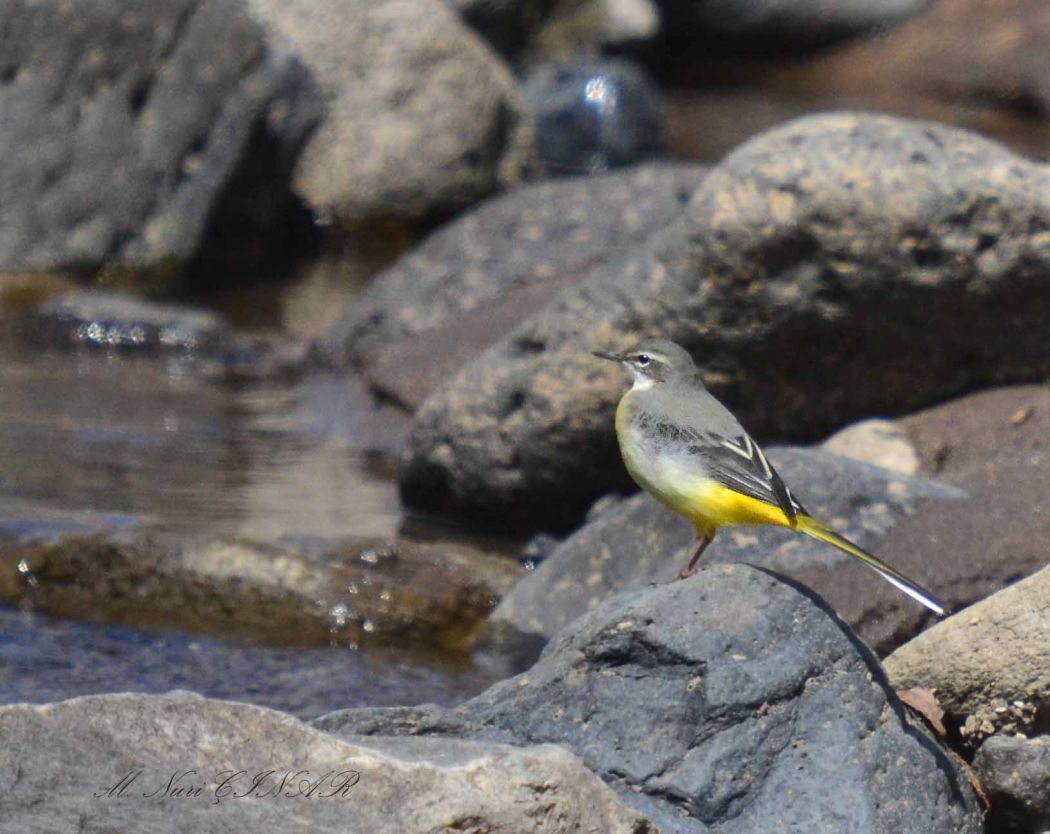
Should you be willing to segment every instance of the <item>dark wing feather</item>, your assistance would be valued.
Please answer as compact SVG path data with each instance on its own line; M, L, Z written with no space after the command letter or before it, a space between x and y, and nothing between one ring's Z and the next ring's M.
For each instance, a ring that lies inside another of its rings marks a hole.
M796 500L756 443L746 433L730 438L700 433L664 422L653 422L650 427L662 440L681 443L687 447L690 453L700 458L709 474L722 485L753 498L779 507L793 524L797 516L806 512L801 504Z

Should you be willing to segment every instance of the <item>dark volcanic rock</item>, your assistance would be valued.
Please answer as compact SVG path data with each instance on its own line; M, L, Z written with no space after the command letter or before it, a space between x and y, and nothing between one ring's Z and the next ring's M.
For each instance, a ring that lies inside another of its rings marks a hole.
M270 160L264 182L252 181L255 212L270 198L276 211L286 202L292 162L321 113L321 103L306 72L290 54L270 49L262 29L233 0L178 0L160 5L144 0L128 0L73 6L55 0L24 2L9 0L0 9L3 31L0 41L0 141L0 202L5 207L0 232L0 271L92 270L104 265L162 270L182 264L197 253L232 180L247 188L244 176L260 153Z
M351 304L343 318L317 346L325 362L338 365L351 363L362 369L376 388L413 408L450 375L527 316L547 304L562 289L613 268L631 247L647 239L680 215L686 202L708 169L692 165L646 165L628 171L528 185L483 204L469 214L438 231L389 270L376 277Z
M975 770L991 803L989 830L1001 832L1042 832L1050 829L1050 737L1028 738L997 736L986 740L974 759Z
M547 638L615 593L673 581L695 547L695 534L689 522L642 493L609 509L568 538L547 559L509 591L491 617L493 623ZM809 511L939 594L942 576L931 563L927 549L889 550L882 546L889 531L904 520L921 512L934 512L961 499L962 495L949 487L885 470L817 450L775 447L768 452L771 461ZM787 531L768 528L739 528L720 532L701 563L741 562L784 572L812 587L871 645L884 652L913 634L928 618L925 609L876 577L865 567L830 546ZM973 601L950 598L948 604Z
M161 697L123 694L82 698L46 706L18 705L0 708L0 729L6 742L0 750L2 805L7 831L85 831L214 832L224 834L252 831L432 834L436 832L540 830L555 834L656 834L568 751L552 746L524 749L440 739L393 739L373 744L366 740L349 742L326 736L290 716L253 706L216 701L178 692Z
M523 80L522 91L527 117L534 135L535 163L541 173L557 175L600 172L636 163L663 153L665 131L660 96L641 70L624 61L597 61L547 64L536 68Z
M625 387L619 369L591 357L590 350L625 346L640 335L660 335L686 344L705 369L710 386L760 439L816 437L833 427L873 413L900 414L982 384L1043 378L1050 370L1050 292L1050 168L1024 160L971 133L884 116L833 113L800 120L764 134L739 148L702 181L683 219L625 256L621 264L566 290L451 379L417 413L401 483L406 501L417 507L529 526L566 526L576 521L595 496L626 481L613 441L613 407Z
M727 565L707 569L703 581L679 582L621 596L581 618L557 636L534 667L452 710L433 708L347 711L320 718L314 726L339 735L366 732L375 735L446 735L511 740L521 744L556 742L575 752L632 806L646 814L663 832L923 832L980 832L980 814L968 783L950 757L909 718L888 687L876 661L840 621L790 585L751 567Z

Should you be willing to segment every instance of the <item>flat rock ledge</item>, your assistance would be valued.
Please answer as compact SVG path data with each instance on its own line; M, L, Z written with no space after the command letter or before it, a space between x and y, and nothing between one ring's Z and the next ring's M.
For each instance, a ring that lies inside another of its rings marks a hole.
M0 753L0 810L6 831L243 832L385 832L522 831L646 834L655 830L614 796L614 792L568 751L552 744L522 747L439 739L406 739L353 743L330 736L282 713L244 704L216 701L179 691L165 696L121 694L84 697L45 706L15 705L0 709L0 731L5 741Z

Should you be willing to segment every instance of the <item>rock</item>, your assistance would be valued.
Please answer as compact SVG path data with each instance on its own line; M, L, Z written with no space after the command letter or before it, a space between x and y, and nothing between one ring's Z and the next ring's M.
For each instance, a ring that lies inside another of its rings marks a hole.
M1027 731L1038 719L1038 711L1050 702L1050 566L940 623L897 649L885 662L887 672L898 690L917 686L934 691L950 722L962 726L963 736L982 737L1002 728ZM980 721L966 723L971 716L979 717Z
M321 114L321 105L307 73L290 54L273 49L240 4L221 0L177 0L159 7L147 0L121 0L77 10L57 0L5 3L5 34L0 50L0 145L6 150L0 163L0 203L5 207L0 232L0 272L93 271L105 266L112 272L148 270L161 281L199 254L208 232L240 208L229 192L231 182L252 195L253 210L264 225L278 223L288 206L290 166ZM252 176L261 157L269 160L263 177Z
M319 354L330 365L356 364L380 392L414 409L445 379L534 310L540 309L563 288L614 267L626 248L653 235L682 212L684 203L708 170L703 166L646 165L625 172L531 184L489 201L432 234L423 244L377 278L351 303L341 321L318 344Z
M689 522L642 493L611 508L568 538L504 597L490 619L494 625L549 638L575 618L594 608L615 593L673 581L695 547L695 535ZM879 554L899 569L939 594L941 586L924 550L900 551L883 548L883 541L892 528L918 513L933 512L961 496L950 488L922 479L911 478L816 450L772 447L767 454L793 492L815 516L829 522L848 537ZM769 528L740 528L720 532L701 564L744 563L787 573L819 593L867 642L883 652L908 638L928 619L924 610L849 557L827 545L786 531Z
M794 122L753 139L728 157L702 181L684 217L658 236L624 253L620 264L564 290L544 308L529 316L433 394L416 415L400 486L407 503L417 508L526 527L569 527L599 493L628 484L613 440L613 408L625 386L619 369L593 359L590 350L625 346L641 335L659 335L687 345L705 369L709 386L760 440L812 437L871 413L900 414L980 385L1043 378L1050 370L1050 339L1043 324L1050 314L1046 277L1050 269L1050 168L1021 159L974 135L926 123L875 115L827 114Z
M453 8L511 62L520 66L529 66L549 60L602 54L604 47L648 41L657 34L660 24L658 11L652 0L542 0L522 3L517 0L449 0Z
M918 474L920 465L918 455L914 445L903 428L895 422L879 419L870 419L851 425L837 432L821 445L826 451L908 475Z
M640 69L623 60L580 61L551 63L538 66L523 80L522 87L526 116L534 136L536 168L545 175L559 175L602 172L614 168L627 166L661 154L664 149L664 127L661 101L657 92Z
M524 3L513 0L448 0L449 4L462 18L469 25L487 40L493 47L510 60L515 60L550 17L557 0Z
M1050 386L1006 387L975 393L901 419L900 423L917 449L924 474L958 486L968 495L965 500L947 503L904 522L891 532L884 544L887 553L912 552L935 554L935 572L947 596L956 604L978 600L1042 568L1047 562L1046 542L1050 540L1050 458L1045 447L1050 432Z
M840 621L795 588L762 571L738 564L707 569L704 581L674 583L620 596L582 617L557 635L534 667L450 711L435 708L347 711L320 718L314 725L338 736L367 732L371 736L445 735L531 744L553 742L569 748L616 790L621 799L666 832L869 831L980 832L980 812L957 764L911 720L888 687L876 661Z
M832 0L751 0L728 2L705 0L657 0L663 13L665 33L677 43L713 42L722 50L735 48L753 52L763 47L782 50L795 50L849 38L874 29L887 28L923 13L931 0Z
M0 600L44 613L124 625L173 628L285 645L373 644L441 647L462 649L498 599L522 571L513 561L462 546L347 538L333 541L293 537L272 544L219 535L182 537L134 525L123 529L71 517L63 530L56 518L33 526L27 518L0 519Z
M766 43L763 51L753 56L711 57L711 50L680 49L676 56L681 66L672 72L684 79L701 79L700 84L679 84L676 93L668 97L669 138L675 156L707 160L719 159L726 151L756 133L794 116L848 107L925 118L980 131L1021 152L1045 159L1050 155L1050 70L1047 66L1045 45L1050 37L1050 8L1041 0L936 0L912 5L929 11L871 37L853 40L837 48L821 50L788 62L767 53L778 45ZM710 80L732 77L734 84L717 87Z
M305 365L308 348L276 335L258 336L236 331L212 311L176 303L151 301L121 291L90 289L59 293L23 310L14 317L14 329L23 341L36 348L100 350L130 355L166 356L182 360L202 377L224 380L291 378L298 375Z
M975 770L991 803L988 830L1041 832L1050 829L1050 736L1031 739L1006 736L996 736L987 740L981 747L974 760Z
M320 87L326 106L326 116L296 162L294 186L309 206L339 230L390 220L417 222L452 213L491 193L497 186L500 165L511 147L519 105L514 81L507 67L438 0L304 0L245 0L252 13L283 48L301 57Z
M75 290L54 296L28 311L19 322L19 329L26 339L44 347L89 347L142 352L168 352L176 354L212 352L232 339L232 330L213 312L174 303L151 302L123 292L91 290Z
M334 739L286 715L258 707L203 699L185 692L160 697L125 694L82 698L43 706L18 705L0 708L0 724L6 741L0 755L6 824L20 831L66 830L231 831L381 831L424 832L470 830L648 834L653 830L628 809L568 751L550 745L521 748L432 739L390 739L379 745Z

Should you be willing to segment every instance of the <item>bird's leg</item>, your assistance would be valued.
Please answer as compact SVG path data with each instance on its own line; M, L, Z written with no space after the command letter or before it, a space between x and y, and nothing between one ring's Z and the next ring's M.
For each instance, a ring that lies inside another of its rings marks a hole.
M696 564L707 547L710 545L714 538L714 533L708 533L701 536L701 538L687 565L680 570L679 575L679 579L685 579L692 575L696 572Z

